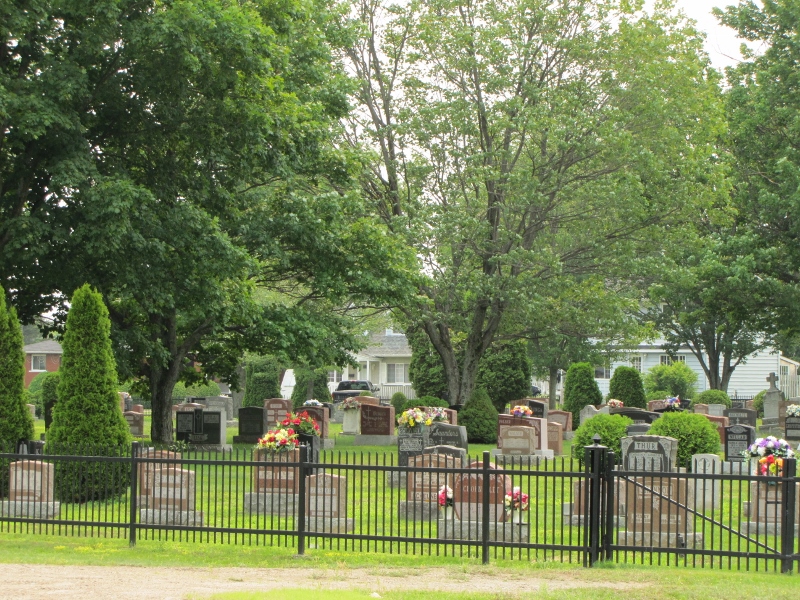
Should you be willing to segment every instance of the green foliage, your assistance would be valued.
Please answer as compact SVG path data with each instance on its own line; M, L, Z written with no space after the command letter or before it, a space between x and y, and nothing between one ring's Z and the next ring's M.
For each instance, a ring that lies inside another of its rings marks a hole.
M667 390L656 390L647 392L645 398L647 402L654 400L662 400L668 397L670 397L673 395Z
M669 390L669 396L678 396L682 399L691 399L695 392L695 387L698 377L696 373L687 365L684 362L676 361L669 365L657 365L651 368L646 375L644 382L645 388L648 392L658 390Z
M498 412L490 400L487 392L482 388L477 388L470 397L458 414L458 423L466 428L469 442L491 444L497 443Z
M609 450L615 452L617 457L621 457L621 438L626 436L626 428L634 423L630 418L620 415L614 415L598 414L579 426L575 433L572 443L572 455L583 462L584 452L584 447L593 444L593 437L598 433L601 437L601 445L607 446Z
M767 391L768 390L761 390L753 399L753 409L757 411L757 418L764 418L764 401Z
M120 411L117 384L118 380L111 346L109 316L101 296L87 284L78 289L72 298L62 344L63 351L59 382L57 390L58 400L53 409L53 422L48 433L48 451L57 454L69 454L80 448L91 455L114 456L126 452L131 439L127 422ZM117 497L125 492L129 483L125 464L109 463L82 464L59 462L56 467L56 488L58 497L63 501L83 502Z
M477 373L476 386L485 388L493 404L498 411L502 411L506 404L522 399L530 394L532 362L528 354L527 343L524 339L501 345L493 345L486 351L481 359Z
M6 307L5 292L0 286L0 447L15 443L21 439L31 440L34 432L33 421L25 401L26 397L24 388L25 360L23 345L22 331L13 306Z
M332 398L328 386L328 370L323 368L314 370L313 371L302 367L294 369L295 379L295 385L291 397L293 408L298 409L302 406L305 401L312 398L322 402L331 402ZM312 395L308 397L308 385L310 380L313 380L313 388Z
M61 376L60 371L54 371L46 374L42 384L40 398L42 409L42 416L49 402L55 405L58 399L58 395L57 391Z
M594 376L594 370L589 363L573 363L568 370L564 385L564 409L573 413L573 422L578 423L580 419L580 411L587 405L600 405L603 398Z
M727 393L721 390L711 389L698 393L692 400L691 408L698 404L722 404L726 406L726 408L731 408L732 405L731 400Z
M191 397L212 397L221 395L221 389L217 383L209 380L205 382L192 384L187 386L184 382L178 382L174 387L172 397L176 399L181 399Z
M38 417L43 416L42 389L42 385L45 378L48 374L48 372L44 372L36 375L27 388L29 401L36 406L36 413Z
M632 367L620 366L615 369L609 385L609 397L623 401L624 405L628 407L646 408L647 407L643 383L639 371Z
M440 398L435 397L431 396L423 396L416 399L417 406L438 407L449 408L450 404L446 401Z
M401 392L395 392L391 398L391 404L395 409L395 414L398 415L404 410L403 407L408 400L405 394Z
M277 359L272 356L254 356L247 359L245 370L246 376L243 406L263 406L264 400L281 397L280 386L281 367Z
M714 454L719 453L720 445L720 439L715 426L703 415L685 412L667 412L653 422L647 434L672 437L678 440L678 466L682 467L691 468L691 455L707 453Z
M409 367L409 377L417 394L421 396L430 395L436 397L448 397L448 388L445 373L440 356L434 348L425 332L419 328L408 327L406 335L412 350L412 355Z

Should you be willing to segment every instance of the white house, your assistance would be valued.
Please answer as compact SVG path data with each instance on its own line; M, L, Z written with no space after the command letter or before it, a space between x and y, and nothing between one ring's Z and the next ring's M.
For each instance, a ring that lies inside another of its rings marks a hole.
M402 392L410 399L416 398L409 376L409 367L412 353L405 334L390 329L372 333L367 347L356 355L358 367L345 367L339 370L330 371L328 375L328 386L331 391L335 390L341 380L368 380L380 388L378 394L381 399L390 399L395 392ZM285 373L281 388L282 397L290 398L294 385L294 373L290 370Z
M787 398L798 396L798 369L800 363L782 356L775 350L766 349L753 354L735 368L728 386L728 394L732 397L750 398L769 387L766 379L772 371L780 376L779 385ZM635 349L630 351L625 358L612 362L610 368L596 367L595 377L602 393L606 395L609 390L609 383L614 370L619 366L632 366L644 374L658 364L669 364L672 360L660 344L641 344ZM699 361L687 346L681 348L674 359L685 363L699 376L696 386L698 392L709 389L708 381Z

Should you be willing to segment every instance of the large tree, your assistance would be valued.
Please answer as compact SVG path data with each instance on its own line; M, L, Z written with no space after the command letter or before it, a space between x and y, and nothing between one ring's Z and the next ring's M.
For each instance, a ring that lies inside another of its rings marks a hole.
M769 305L774 308L776 322L790 334L796 332L800 306L800 152L800 17L795 0L765 0L760 3L746 1L717 12L722 22L735 29L740 37L751 42L754 50L743 47L745 60L727 71L729 88L726 93L731 147L735 158L734 197L738 227L738 240L753 258L753 271L760 280L776 282Z
M275 0L244 2L220 0L104 4L66 2L37 4L38 20L17 19L7 34L11 72L25 72L35 92L17 84L13 105L28 103L36 91L67 111L56 119L40 115L42 133L30 133L31 144L47 157L49 144L76 136L66 179L47 173L46 193L9 197L9 215L19 211L10 248L2 273L11 278L20 306L44 291L72 290L87 281L101 291L109 308L121 376L138 378L153 402L152 440L170 441L172 433L171 395L175 382L214 374L235 382L236 368L245 349L273 353L312 364L342 364L359 344L348 317L338 309L389 296L399 280L394 268L404 257L387 242L380 225L367 218L358 196L349 191L353 161L330 142L337 122L346 112L348 83L331 56L332 30L324 3ZM30 166L30 173L8 181L18 188L39 172L12 141L27 112L7 112L6 148L18 148L13 174ZM38 218L52 244L31 246L18 236ZM44 79L64 78L53 93L35 86ZM51 25L44 34L35 33L42 23ZM27 40L17 51L14 40Z
M471 396L480 359L502 329L509 307L526 306L533 311L561 276L602 272L611 280L629 271L629 260L658 236L646 229L678 219L686 207L710 194L713 165L707 160L721 125L714 74L709 71L698 34L661 4L651 15L633 11L630 2L576 0L430 1L388 6L378 0L360 0L356 16L368 34L347 53L349 64L360 85L349 141L372 148L375 158L363 178L363 189L395 235L415 250L425 276L417 288L417 302L402 305L406 320L423 328L441 359L453 405ZM511 325L503 335L514 336Z

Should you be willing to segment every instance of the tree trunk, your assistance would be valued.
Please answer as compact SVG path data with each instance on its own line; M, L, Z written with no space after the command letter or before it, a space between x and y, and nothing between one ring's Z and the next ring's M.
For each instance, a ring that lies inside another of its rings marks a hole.
M173 442L173 430L172 393L179 376L178 372L173 373L173 369L156 368L151 368L150 375L150 385L152 409L151 414L151 438L152 442L169 443Z
M549 409L554 410L556 409L557 394L558 376L559 371L558 367L549 367Z

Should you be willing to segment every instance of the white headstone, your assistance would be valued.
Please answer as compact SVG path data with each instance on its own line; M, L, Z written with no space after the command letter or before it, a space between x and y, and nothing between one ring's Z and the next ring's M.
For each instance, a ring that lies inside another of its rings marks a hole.
M721 480L717 479L711 479L699 478L695 480L695 492L694 496L697 510L702 513L719 508L720 504L721 484ZM718 475L722 474L722 462L717 454L697 454L692 456L692 473L700 475Z

